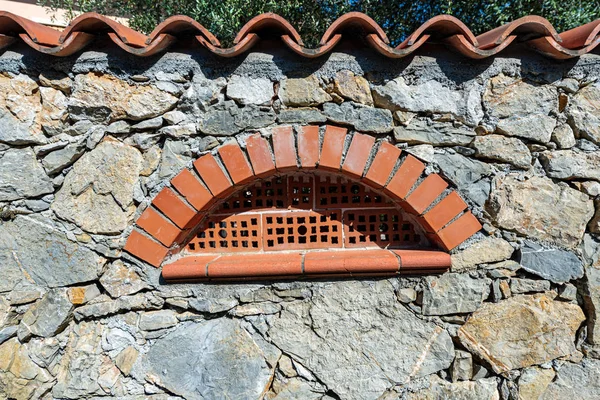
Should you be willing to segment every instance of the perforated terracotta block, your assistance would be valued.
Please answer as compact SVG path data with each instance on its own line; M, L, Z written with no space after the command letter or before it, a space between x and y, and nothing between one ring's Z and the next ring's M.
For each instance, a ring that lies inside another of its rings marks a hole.
M306 253L304 260L304 272L309 275L324 274L376 273L393 273L398 271L400 265L397 257L389 251L381 249L373 250L352 250L336 251L316 252Z
M174 191L169 188L163 188L151 203L180 228L183 229L190 228L194 223L197 212L185 203Z
M169 250L156 241L133 229L124 247L124 250L138 258L143 260L156 267L159 266Z
M425 169L425 165L420 161L411 155L408 155L398 169L385 188L385 192L393 198L404 200L411 189L417 181Z
M162 271L162 275L165 280L174 281L179 281L197 279L207 278L207 264L221 256L218 255L210 255L206 256L201 256L185 257L163 267Z
M467 208L467 204L462 199L456 192L451 192L437 204L428 211L421 219L422 226L430 232L436 232L441 229L449 222Z
M300 163L302 168L315 168L319 161L320 153L319 126L303 126L298 133L298 152Z
M442 247L447 250L451 250L479 231L482 227L476 217L469 211L438 232L437 236L437 240Z
M451 258L449 254L440 251L424 250L390 250L400 258L400 273L416 273L421 272L425 273L436 272L443 272L449 269L451 265Z
M193 163L194 167L201 178L213 195L221 198L226 196L232 192L232 185L229 179L225 174L223 170L216 160L210 153L201 157Z
M353 137L345 158L341 169L346 173L356 178L360 179L362 176L372 149L375 142L375 138L369 135L361 134L356 133Z
M262 254L258 254L234 255L230 255L226 257L222 257L213 262L208 265L208 274L210 278L261 277L261 276L302 275L302 255L298 253Z
M218 152L225 167L234 184L242 184L247 183L250 179L254 178L254 174L249 162L236 141L232 140L219 147Z
M216 199L196 177L194 172L184 169L176 176L171 181L171 183L180 194L197 210L202 210L212 204Z
M169 248L183 232L179 229L167 219L158 212L149 206L137 220L136 224L149 234Z
M291 126L282 127L274 128L272 137L273 145L273 150L275 158L275 166L278 171L288 171L297 169L297 159L294 134Z
M272 174L276 171L271 152L270 147L266 139L259 134L255 134L248 137L246 141L246 149L250 159L254 172L257 177L263 177Z
M432 174L425 178L406 199L406 203L418 214L420 214L427 209L436 198L441 195L448 185L438 174Z
M328 125L325 131L319 164L319 168L334 171L339 171L341 166L342 153L343 153L347 130L346 129Z
M385 186L397 161L401 154L401 150L391 144L386 142L382 142L368 171L365 177L365 183L375 187L380 188Z

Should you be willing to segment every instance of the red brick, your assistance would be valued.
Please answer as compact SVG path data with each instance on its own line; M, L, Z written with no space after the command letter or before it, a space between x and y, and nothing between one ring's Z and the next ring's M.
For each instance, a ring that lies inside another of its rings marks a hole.
M385 186L396 163L401 154L401 150L391 144L386 142L382 142L374 159L365 177L365 183L375 187L380 188Z
M372 149L375 142L375 138L369 135L355 133L353 137L347 153L341 170L356 178L361 178L362 176Z
M158 267L167 254L168 249L152 239L133 229L124 247L124 250L138 258L143 260L156 267Z
M200 211L206 209L215 201L215 197L210 192L199 180L196 176L194 172L184 169L170 181L174 188L197 210Z
M158 212L149 206L137 220L136 224L149 234L169 248L183 232L179 229L167 219Z
M254 172L257 177L264 177L272 174L276 171L269 145L266 139L259 134L255 134L248 137L246 141L246 149L250 159Z
M230 255L221 257L208 265L208 272L209 278L232 278L255 277L263 277L287 275L296 275L300 276L302 273L302 255L299 253L278 253L274 254L258 254Z
M310 252L305 255L304 262L304 272L309 275L324 274L380 273L396 273L399 269L399 262L397 257L387 250L381 249L375 250L348 250L340 251Z
M300 162L302 168L316 168L319 161L320 151L319 130L319 126L303 126L298 133L298 150Z
M341 167L341 162L347 130L343 128L327 125L324 137L319 164L319 167L326 170L339 171Z
M436 199L441 195L448 185L438 174L432 174L425 178L413 191L406 199L407 204L416 214L422 214L431 204Z
M467 205L456 192L451 192L423 216L421 221L427 230L431 232L436 232L438 231L449 222L467 208Z
M273 140L273 149L275 160L276 169L279 171L289 171L298 169L294 134L291 126L286 126L284 127L278 127L273 129L272 142Z
M201 157L193 163L194 166L197 172L208 188L215 197L224 197L231 193L232 189L232 185L229 179L225 174L223 170L216 160L210 153Z
M207 272L207 264L217 259L221 255L190 256L182 258L172 263L163 266L162 273L163 278L168 281L199 280L205 279L208 277Z
M479 231L482 227L476 217L475 217L469 210L449 225L439 231L437 235L439 244L441 244L443 248L449 251L454 248Z
M164 188L155 198L152 203L157 208L180 228L185 229L192 226L197 214L195 210L189 206L173 191L169 188Z
M395 198L404 200L409 192L421 175L425 168L425 165L420 161L411 155L408 155L398 169L385 188L385 192Z
M249 162L236 141L232 140L219 147L218 152L224 165L226 168L234 184L242 184L248 182L255 177Z

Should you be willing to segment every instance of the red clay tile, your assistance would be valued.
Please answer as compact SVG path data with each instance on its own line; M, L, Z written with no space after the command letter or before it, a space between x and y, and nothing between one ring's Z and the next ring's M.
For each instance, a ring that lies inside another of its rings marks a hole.
M299 253L281 253L265 254L255 253L257 254L233 255L228 255L220 258L208 265L208 272L209 278L229 278L252 277L289 275L302 275L302 255Z
M230 194L233 189L230 180L225 174L223 170L214 157L210 154L203 155L193 163L194 167L199 175L213 195L213 196L222 198Z
M425 165L420 161L411 155L408 155L385 188L385 192L394 198L404 200L411 189L417 181L425 169Z
M162 277L168 281L183 281L207 278L207 264L221 256L218 255L208 255L204 256L197 256L185 257L164 266L162 270Z
M190 228L193 224L197 216L196 211L185 203L174 191L169 188L163 188L151 203L180 228L183 229Z
M254 172L257 177L263 177L275 173L276 171L271 152L270 147L266 139L259 134L255 134L248 137L246 141L246 149L250 159Z
M353 137L345 158L341 170L355 178L361 178L365 169L369 157L372 149L375 142L375 138L369 135L356 133Z
M407 205L418 214L422 214L437 197L442 194L448 185L438 174L433 174L426 177L413 191L406 199Z
M254 178L254 174L250 165L238 144L234 139L220 146L218 150L221 159L235 185L236 184L243 184Z
M168 249L145 235L133 229L124 247L124 250L138 258L143 260L156 267L158 267L167 254Z
M302 126L298 134L298 152L300 163L302 168L315 168L319 161L320 151L319 128L318 126Z
M392 171L401 153L401 150L391 144L386 142L382 142L368 171L365 176L365 183L380 189L385 186Z
M346 137L347 129L334 126L328 125L325 131L319 164L319 168L334 171L339 171L341 167L341 161Z
M482 227L480 223L474 215L469 210L455 221L438 232L437 237L439 242L445 250L451 251L454 248L479 231Z
M422 217L421 221L424 227L430 232L436 232L441 229L449 222L467 208L467 204L462 199L456 192L451 192L437 204L433 207Z
M274 128L272 137L273 143L273 150L275 158L275 164L278 171L290 171L298 169L294 134L291 126L280 127Z
M209 207L215 200L215 198L198 179L193 172L186 169L184 169L170 181L174 188L197 210L200 211Z
M390 250L400 258L400 273L417 273L421 271L426 273L437 272L443 272L449 269L451 265L451 258L449 254L441 251L425 250Z
M137 220L136 224L149 234L169 248L183 232L158 212L149 206Z
M310 252L305 255L304 262L304 272L309 275L326 274L378 273L394 273L398 271L399 267L399 262L397 257L387 250L380 249L374 250L346 250L340 251Z

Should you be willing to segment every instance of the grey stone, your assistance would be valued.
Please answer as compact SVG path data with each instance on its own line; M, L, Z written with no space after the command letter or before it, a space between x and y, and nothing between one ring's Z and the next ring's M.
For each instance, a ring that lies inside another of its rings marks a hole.
M126 134L130 132L131 130L131 126L125 121L121 120L112 123L107 127L106 132L112 134Z
M434 375L429 378L428 386L415 392L408 392L406 398L409 400L440 400L444 399L461 400L499 400L500 396L497 388L498 384L495 378L480 379L474 381L458 382L452 383L446 381Z
M146 377L173 393L190 400L197 399L203 400L228 398L237 399L258 399L269 387L272 377L272 371L265 359L262 350L246 331L235 320L215 319L198 323L182 323L174 330L154 343L144 357L147 368ZM177 349L179 356L172 358L173 349Z
M31 335L45 337L51 337L63 330L70 320L72 316L73 305L68 297L66 289L52 289L44 297L27 311L24 315L19 328L19 337L22 339Z
M1 328L0 329L0 344L1 344L5 342L15 336L16 336L18 329L19 325L10 325L12 326L8 326Z
M174 138L180 138L195 135L196 133L196 128L194 123L186 123L188 124L178 125L166 126L162 128L158 132L159 134L168 136Z
M144 120L136 124L131 126L131 130L135 131L139 131L152 130L157 129L161 127L163 122L163 116L159 116L154 118ZM175 111L171 111L165 114L166 115Z
M115 140L111 139L102 142L92 151L83 155L75 164L72 171L66 176L64 184L57 194L52 206L53 211L60 217L76 224L84 230L93 233L117 234L123 231L128 225L133 216L136 207L133 203L133 194L143 163L143 158L138 150Z
M391 112L388 110L364 106L357 103L345 102L340 105L333 103L325 103L323 106L323 111L330 121L341 124L350 125L362 132L379 134L389 132L393 129L393 121Z
M98 125L94 125L94 123L90 121L86 120L79 120L81 121L76 121L73 125L69 126L65 131L65 133L71 136L78 136L86 134L95 126L99 126Z
M491 134L493 135L479 136L474 139L472 145L477 150L476 157L510 163L518 168L527 169L531 166L531 153L525 144L520 139Z
M419 159L426 162L433 162L434 158L435 148L431 145L424 144L408 147L405 151L413 155Z
M550 178L535 176L522 181L515 174L510 174L504 177L497 177L494 185L495 189L491 195L487 208L497 225L505 229L515 231L523 235L542 240L548 240L563 246L570 247L576 246L582 238L587 224L594 212L593 203L587 195L569 187L565 183L555 184Z
M557 125L552 134L552 140L557 144L560 149L569 149L575 146L576 140L572 128L567 124L561 124Z
M139 328L143 330L150 331L168 328L173 326L178 323L178 319L175 312L171 310L161 310L157 311L147 312L140 315Z
M562 89L566 92L571 94L576 93L579 89L579 83L576 79L572 78L566 78L561 81L557 83L556 84L557 87Z
M184 112L177 110L166 112L162 117L167 124L172 125L176 125L186 120L187 118L186 114Z
M285 106L292 107L302 107L319 105L332 100L332 97L321 88L318 79L313 75L311 75L306 78L298 78L284 79L280 82L280 86L278 95Z
M236 306L238 302L236 299L228 298L219 298L215 299L193 299L189 301L189 307L199 312L208 313L218 313L229 310Z
M545 400L561 399L594 400L600 398L600 360L586 359L580 364L575 364L568 362L564 364L558 369L555 380L550 383L540 399Z
M481 105L481 94L482 88L477 84L467 84L464 90L454 90L435 80L429 80L412 85L408 85L403 77L399 77L382 86L373 86L372 91L375 106L386 108L394 111L398 110L415 112L442 113L448 113L461 118L471 125L477 125L484 115Z
M281 309L281 305L276 303L268 302L257 302L259 303L254 303L239 305L230 311L230 314L237 317L243 317L257 315L269 315L278 313Z
M278 389L277 395L272 400L328 400L332 398L323 395L325 395L326 388L315 382L309 382L298 378L294 378L287 381L282 387Z
M538 86L521 80L517 80L500 74L490 80L483 97L484 104L491 117L497 121L496 130L500 133L510 136L517 136L548 144L557 121L550 114L558 110L558 95L555 88L548 86Z
M455 357L453 363L451 367L451 376L453 382L463 381L467 381L471 380L473 372L473 364L472 355L466 351L460 350L455 350Z
M73 143L61 149L52 152L43 158L42 163L47 172L52 175L61 171L75 162L84 152L86 148L86 143L83 141L79 143Z
M458 331L458 337L462 345L474 355L486 361L497 374L547 362L575 352L575 335L585 317L579 306L571 303L556 301L544 294L518 295L496 303L486 303L476 311Z
M519 252L519 261L523 269L529 272L556 283L564 283L574 279L578 279L582 277L584 273L584 267L582 261L572 252L564 250L554 249L545 249L533 242L526 241Z
M199 122L197 128L202 133L215 136L231 136L241 131L244 127L239 127L236 123L236 118L227 110L222 110L218 111L211 111L205 114Z
M91 281L97 278L105 262L104 258L99 256L88 248L68 239L65 234L50 226L45 222L33 217L17 216L14 220L0 224L0 259L4 273L10 278L11 271L19 271L19 275L24 276L21 271L25 271L34 282L40 286L51 287L66 286L81 282ZM2 254L7 256L2 260Z
M587 138L595 143L600 143L600 88L598 82L584 87L578 91L575 95L571 97L569 104L566 110L569 122L577 137Z
M143 294L128 296L123 296L115 300L111 300L106 296L101 296L95 299L91 302L83 306L77 308L73 314L77 322L87 318L97 318L127 311L148 310L154 310L162 308L164 300L151 293L141 293Z
M506 260L510 258L514 251L513 247L506 241L500 238L488 237L480 241L472 244L467 248L461 251L451 255L452 265L452 271L454 272L472 269L476 268L480 264L487 264Z
M270 108L259 107L255 105L248 105L240 109L232 109L235 115L235 123L241 130L250 129L259 129L270 125L274 123L276 119L276 113Z
M313 287L313 297L308 301L295 301L286 303L280 314L274 318L268 331L268 336L274 344L287 354L292 354L322 382L341 398L370 399L377 397L390 386L390 382L403 383L412 378L425 376L449 367L454 357L454 350L451 339L447 332L434 324L420 320L397 301L392 285L387 281L352 281L346 282L325 283Z
M600 344L600 262L598 259L596 254L592 264L585 267L586 277L583 293L584 306L589 317L587 322L588 334L588 339L592 344L596 345Z
M0 201L10 201L30 197L37 197L54 191L54 187L30 148L22 149L10 149L3 153L0 153Z
M553 178L564 179L589 179L600 180L600 155L595 153L582 153L569 150L560 150L556 151L543 153L540 159L548 175Z
M550 290L550 282L546 280L521 279L517 278L512 278L510 281L510 289L513 294L520 294L540 292L544 292Z
M256 78L244 77L237 75L233 75L228 81L226 93L229 98L233 99L239 103L244 105L249 104L261 105L270 103L271 100L274 95L273 84L269 79L263 78Z
M486 164L463 156L459 154L453 154L445 153L443 154L435 154L434 159L439 166L443 175L456 185L460 193L475 203L481 206L487 201L491 188L491 184L488 178L492 173L491 167Z
M188 162L192 160L192 155L190 149L184 142L167 139L164 144L162 152L158 175L159 175L160 179L164 180L168 179L178 173L187 166Z
M468 128L463 126L455 127L452 124L440 122L436 122L424 119L413 119L410 123L400 126L394 128L394 137L397 142L405 142L409 144L430 144L436 146L461 145L469 145L472 141L476 134L474 130Z
M491 281L488 279L475 279L463 274L446 274L439 276L427 277L424 282L423 299L423 305L422 309L424 315L442 315L473 312L479 308L484 299L488 297L489 293L489 288Z
M572 284L564 284L559 290L559 294L557 298L558 299L566 301L576 301L577 299L577 293L578 291L576 286Z
M410 303L416 300L417 296L417 292L412 288L403 288L398 290L397 295L398 300L403 303Z
M0 143L6 143L12 145L19 145L42 144L47 143L47 140L39 130L33 129L26 123L20 121L6 111L0 111Z
M296 123L302 123L306 124L315 123L321 123L327 121L327 117L322 114L318 109L312 108L296 108L292 109L284 109L280 111L277 118L279 122L283 124Z
M127 295L131 295L149 287L132 268L131 266L125 264L120 260L116 260L109 266L100 279L100 283L113 298L116 298Z

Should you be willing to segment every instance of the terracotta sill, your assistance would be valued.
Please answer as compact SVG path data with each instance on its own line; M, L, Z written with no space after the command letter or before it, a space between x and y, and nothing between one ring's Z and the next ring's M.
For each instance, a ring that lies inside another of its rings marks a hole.
M173 282L197 280L206 281L274 279L328 278L343 277L366 277L439 273L447 271L451 264L450 254L439 251L413 250L391 250L383 249L365 250L356 250L279 253L261 253L226 255L217 254L185 257L163 267L162 276L167 282Z

